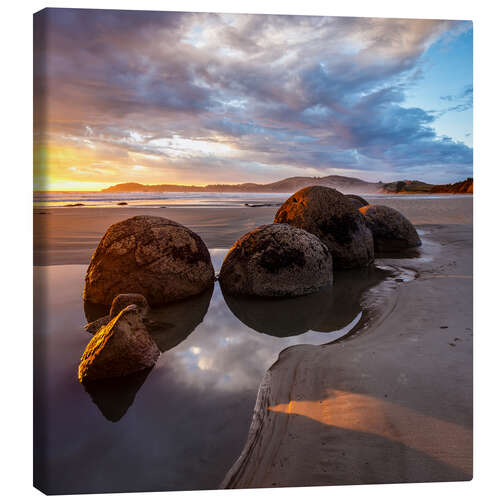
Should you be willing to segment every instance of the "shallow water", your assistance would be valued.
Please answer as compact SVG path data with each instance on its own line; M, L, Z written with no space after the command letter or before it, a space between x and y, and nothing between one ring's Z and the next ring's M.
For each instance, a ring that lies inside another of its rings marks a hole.
M88 319L94 319L96 312L83 306L81 295L86 265L35 267L35 295L37 299L34 334L35 371L35 475L37 483L48 493L75 493L207 489L217 488L225 474L241 451L247 436L258 387L266 370L274 363L282 350L294 344L325 344L346 335L363 317L362 295L388 276L388 272L376 269L337 274L335 287L307 297L274 300L225 298L218 285L202 295L155 312L156 320L162 325L151 333L163 352L155 367L146 372L84 388L77 380L78 361L91 336L82 329ZM214 266L218 270L226 250L211 250Z

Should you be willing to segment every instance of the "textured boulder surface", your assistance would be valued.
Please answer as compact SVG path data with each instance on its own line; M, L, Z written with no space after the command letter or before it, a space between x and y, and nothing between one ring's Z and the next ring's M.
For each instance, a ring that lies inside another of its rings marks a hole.
M365 200L365 199L358 195L352 194L343 195L350 200L353 206L357 209L361 208L361 207L369 205L368 201Z
M149 305L146 299L142 294L134 293L118 294L113 300L110 310L110 317L113 318L118 314L126 307L133 304L137 306L137 310L143 319L146 316L149 310Z
M84 300L93 303L110 305L117 295L133 293L142 294L152 306L160 305L200 293L214 282L214 272L208 249L199 236L187 228L166 218L149 216L136 216L117 223L109 227L92 256L85 280L83 296Z
M100 328L106 324L126 307L133 304L137 306L137 309L143 320L149 312L149 304L144 296L140 294L120 294L113 299L109 314L106 315L88 323L84 328L87 331L92 334L95 334Z
M365 222L363 216L355 209L350 200L337 190L321 186L314 186L301 189L284 202L276 214L274 223L286 223L305 230L317 236L328 248L332 255L334 269L348 269L368 266L373 262L374 256L373 237Z
M124 376L154 366L160 354L158 347L148 332L135 305L130 305L122 311L105 326L94 335L88 344L81 358L78 370L78 377L81 382Z
M314 292L327 285L332 285L333 279L332 260L327 248L317 237L303 230L284 224L272 224L259 227L237 240L226 256L222 265L219 280L225 293L232 294L267 296L298 296Z
M391 252L400 251L409 248L420 246L421 242L416 230L411 222L399 212L392 208L381 205L369 205L359 209L364 216L367 224L373 235L375 250L377 252Z

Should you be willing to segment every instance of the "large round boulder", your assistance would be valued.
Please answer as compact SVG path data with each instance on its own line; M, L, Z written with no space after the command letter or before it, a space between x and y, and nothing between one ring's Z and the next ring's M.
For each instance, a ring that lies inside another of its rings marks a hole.
M368 266L373 262L374 256L373 237L366 225L363 217L347 198L337 190L321 186L314 186L301 189L284 202L276 214L274 223L286 223L302 229L317 236L322 242L326 244L333 258L333 265L335 269L348 269Z
M208 250L201 238L191 230L166 218L150 216L136 216L117 223L109 227L92 256L86 276L83 297L86 302L110 305L117 295L133 293L142 294L150 305L157 306L200 293L213 284L214 278L214 271Z
M327 248L317 237L305 231L286 224L272 224L259 227L237 240L226 256L221 268L219 280L225 293L231 294L265 296L297 296L311 293L333 283L332 260Z
M412 223L398 211L392 208L381 205L369 205L358 209L364 215L367 225L373 234L375 251L379 253L400 251L421 245L421 241Z
M354 208L358 209L369 204L365 199L358 195L352 194L346 194L345 197L349 199Z

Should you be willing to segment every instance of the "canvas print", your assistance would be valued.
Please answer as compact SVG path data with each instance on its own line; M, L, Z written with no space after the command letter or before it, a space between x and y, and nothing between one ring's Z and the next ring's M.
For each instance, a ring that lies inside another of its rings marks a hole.
M49 8L34 14L34 486L47 494L97 493L458 481L472 479L472 371L473 83L471 21L66 9Z

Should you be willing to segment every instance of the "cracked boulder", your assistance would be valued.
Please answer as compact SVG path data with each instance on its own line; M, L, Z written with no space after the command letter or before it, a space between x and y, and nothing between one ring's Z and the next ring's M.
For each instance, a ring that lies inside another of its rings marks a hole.
M78 378L83 383L90 381L125 376L154 366L160 354L159 349L144 325L136 305L130 305L125 308L105 326L100 329L92 338L88 344L81 358L78 370Z
M198 294L214 283L214 271L207 247L199 236L188 228L166 218L150 216L136 216L117 223L109 227L92 256L85 280L83 295L84 301L110 306L116 296L122 294L142 294L151 306L157 306Z
M353 205L349 199L337 190L321 186L312 186L301 189L284 202L275 215L274 223L286 223L309 232L318 237L328 248L332 256L334 269L347 269L365 267L373 263L374 257L374 248L372 235L366 224L363 216Z
M333 282L333 272L331 256L326 246L315 236L305 231L286 224L272 224L259 227L237 240L226 256L222 265L219 277L220 284L225 294L268 296L298 296L315 292Z
M373 235L375 250L378 253L387 253L400 251L410 248L421 246L421 241L413 224L397 210L383 205L369 205L359 209L364 216L367 224Z
M145 297L140 294L120 294L113 299L109 314L99 318L85 325L84 329L94 335L101 327L105 325L120 312L126 307L133 304L137 306L137 309L142 319L145 319L149 311L149 305Z

